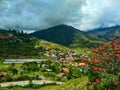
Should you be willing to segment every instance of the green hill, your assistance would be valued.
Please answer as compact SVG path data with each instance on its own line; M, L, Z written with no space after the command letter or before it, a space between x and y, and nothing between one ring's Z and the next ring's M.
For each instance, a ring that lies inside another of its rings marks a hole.
M99 40L109 41L110 39L111 38L116 37L116 39L120 39L120 26L114 26L112 27L100 28L93 30L87 32L87 36L88 35L91 37L97 38Z
M116 26L110 27L100 28L94 29L90 31L85 32L74 28L74 27L66 25L57 25L59 26L55 26L47 29L37 31L33 33L30 34L34 36L35 36L35 37L49 41L60 44L70 47L75 48L81 47L82 48L90 48L95 46L96 45L100 45L98 44L102 41L109 41L110 39L111 38L116 37L116 39L120 39L120 26Z
M60 45L45 41L46 40L41 40L29 35L22 32L18 32L14 30L9 31L5 30L0 30L0 57L7 58L32 58L37 57L39 53L41 50L45 50L50 48L52 49L57 48L55 49L60 49L64 50L69 48L63 47L65 46Z
M47 29L37 31L33 33L30 34L33 35L35 37L49 41L60 44L70 47L74 48L79 47L85 48L88 47L86 48L90 47L89 48L93 46L95 46L93 45L97 42L95 38L90 38L92 37L87 36L85 32L81 31L70 26L64 25L57 25L59 26L55 26Z

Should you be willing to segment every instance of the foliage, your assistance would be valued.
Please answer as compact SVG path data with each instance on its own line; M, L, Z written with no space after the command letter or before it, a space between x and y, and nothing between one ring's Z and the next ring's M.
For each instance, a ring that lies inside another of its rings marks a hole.
M90 82L88 87L90 88L94 88L96 90L116 90L116 89L120 84L119 85L120 81L120 78L119 80L120 76L119 74L120 70L120 40L114 40L110 42L106 42L104 43L99 47L94 49L93 52L93 57L89 59L88 58L89 68L89 75L88 73L89 78L89 82Z
M87 32L87 35L91 37L95 38L99 40L110 41L110 38L116 37L116 39L120 39L120 26L112 26L112 27L98 28L94 30L90 31Z
M38 54L38 51L34 49L35 41L36 43L37 39L32 37L29 35L22 32L19 32L15 30L8 30L10 31L4 30L0 30L0 35L6 36L8 38L4 39L0 38L0 57L7 58L19 58L30 57L34 56Z
M95 38L87 37L89 36L84 33L86 32L83 32L70 26L64 25L59 25L57 26L43 30L37 31L33 33L30 34L33 35L35 37L46 40L52 42L60 44L66 46L74 48L80 47L84 48L83 47L85 48L87 47L91 48L91 46L95 46L92 44L98 44L97 40Z
M37 62L27 62L25 63L24 63L22 67L24 71L25 70L27 72L38 71L40 69Z
M74 78L78 78L82 76L82 73L81 73L79 68L71 66L69 66L69 72L67 74L67 78L68 80Z

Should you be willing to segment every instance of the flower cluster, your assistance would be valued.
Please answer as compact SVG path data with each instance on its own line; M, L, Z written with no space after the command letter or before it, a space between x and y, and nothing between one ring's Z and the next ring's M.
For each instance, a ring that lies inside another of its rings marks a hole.
M114 40L110 42L105 42L101 44L102 45L97 48L93 49L92 53L93 55L91 59L90 57L88 64L89 62L89 71L90 71L88 75L89 77L89 83L88 87L89 89L93 88L91 89L95 89L97 90L99 88L103 89L103 86L105 90L110 90L108 89L114 88L116 90L117 86L119 86L120 84L119 85L120 81L120 78L119 80L120 75L117 74L120 72L120 40ZM101 86L102 84L102 88Z

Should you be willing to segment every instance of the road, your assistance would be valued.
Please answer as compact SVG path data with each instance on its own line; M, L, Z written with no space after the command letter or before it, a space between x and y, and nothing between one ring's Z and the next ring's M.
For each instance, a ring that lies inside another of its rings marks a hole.
M18 81L14 82L10 82L0 83L1 87L6 87L19 85L20 86L24 86L29 84L29 81ZM32 83L35 84L43 85L44 84L52 84L50 83L62 84L64 82L58 82L46 80L33 80Z

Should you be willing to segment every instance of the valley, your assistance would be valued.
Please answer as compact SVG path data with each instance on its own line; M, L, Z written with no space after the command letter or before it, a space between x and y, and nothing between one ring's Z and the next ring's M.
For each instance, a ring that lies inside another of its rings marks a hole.
M119 42L120 36L119 34L120 30L119 26L108 28L97 29L92 31L84 32L67 25L60 25L58 26L53 27L46 29L48 30L42 30L29 34L24 33L23 31L9 30L0 30L0 76L1 90L6 90L16 88L14 89L21 90L26 89L30 90L34 89L41 90L48 90L47 88L49 88L49 90L83 90L93 90L99 87L104 89L108 87L103 85L112 85L107 88L111 87L115 88L119 90L119 71L118 66L119 68L120 52L120 44ZM20 82L22 82L25 81L28 83L23 86L17 84L13 85L14 84L7 85L9 86L2 87L3 83ZM56 82L61 82L64 84L58 85L56 84ZM106 84L102 83L104 82L108 82L105 80L109 80L110 81ZM38 83L33 83L36 79L36 81L40 82ZM50 83L46 83L47 81L51 81ZM44 81L42 85L41 86L42 80ZM111 79L112 76L112 81ZM110 82L111 84L108 83Z
M0 90L120 90L120 0L0 0Z

